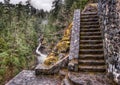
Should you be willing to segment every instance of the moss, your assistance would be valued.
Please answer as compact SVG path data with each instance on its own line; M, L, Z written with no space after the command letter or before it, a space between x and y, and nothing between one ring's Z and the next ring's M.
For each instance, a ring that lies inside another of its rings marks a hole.
M0 53L4 51L6 48L7 50L7 44L5 40L3 39L5 38L0 37Z
M44 62L45 65L51 65L57 62L58 61L58 57L54 54L56 53L50 53Z
M63 52L66 53L68 52L65 52L69 49L70 45L70 36L73 23L72 23L68 26L69 27L65 29L64 34L62 38L55 47L55 49L51 52L53 53L50 53L44 62L45 65L51 65L57 62L58 60L59 54Z

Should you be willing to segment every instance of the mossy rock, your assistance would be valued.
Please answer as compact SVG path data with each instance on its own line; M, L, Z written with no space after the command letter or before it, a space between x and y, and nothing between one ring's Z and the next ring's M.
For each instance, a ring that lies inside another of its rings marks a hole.
M52 65L58 61L58 57L54 54L56 53L51 53L51 55L50 53L44 62L45 65Z

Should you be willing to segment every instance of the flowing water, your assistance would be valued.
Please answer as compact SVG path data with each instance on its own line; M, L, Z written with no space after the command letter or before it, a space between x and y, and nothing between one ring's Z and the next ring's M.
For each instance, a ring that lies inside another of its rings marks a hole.
M36 54L38 54L37 59L38 63L41 64L44 62L47 56L47 54L40 53L42 52L39 50L41 47L41 42L39 42L39 44L36 50Z

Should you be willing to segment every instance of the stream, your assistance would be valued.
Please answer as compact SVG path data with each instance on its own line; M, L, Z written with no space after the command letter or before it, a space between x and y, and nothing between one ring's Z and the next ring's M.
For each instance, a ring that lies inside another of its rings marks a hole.
M42 43L41 39L39 39L39 44L36 49L36 54L38 55L37 58L38 64L40 64L44 63L45 60L47 56L47 54L40 53L42 52L38 49L41 49Z

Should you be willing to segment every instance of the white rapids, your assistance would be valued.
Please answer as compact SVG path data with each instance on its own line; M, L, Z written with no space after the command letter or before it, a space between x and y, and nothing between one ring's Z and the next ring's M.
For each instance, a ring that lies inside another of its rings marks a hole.
M38 63L41 64L44 62L47 56L47 54L42 54L39 50L41 46L41 42L40 42L36 50L36 54L40 55L38 56L37 57Z

